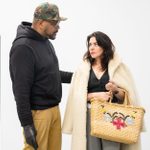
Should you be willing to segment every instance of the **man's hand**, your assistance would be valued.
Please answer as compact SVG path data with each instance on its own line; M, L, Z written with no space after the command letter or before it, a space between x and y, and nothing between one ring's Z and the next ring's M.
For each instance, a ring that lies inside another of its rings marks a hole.
M37 135L34 125L32 124L33 125L28 125L23 127L24 129L24 133L27 144L31 145L35 150L37 150L38 146L37 142L36 141L36 135Z

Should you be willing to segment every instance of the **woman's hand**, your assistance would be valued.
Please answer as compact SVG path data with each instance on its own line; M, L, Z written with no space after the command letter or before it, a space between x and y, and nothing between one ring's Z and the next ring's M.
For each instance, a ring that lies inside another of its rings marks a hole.
M123 103L125 95L125 93L123 89L119 88L115 82L111 81L109 81L105 86L105 88L109 91L113 93L113 95L114 95L119 99L119 103Z
M112 96L113 95L109 92L94 92L92 93L88 93L87 97L88 99L89 102L92 98L98 99L104 101L108 101Z
M117 94L119 91L119 89L115 82L111 81L109 81L105 86L105 87L109 92L110 90L113 94Z

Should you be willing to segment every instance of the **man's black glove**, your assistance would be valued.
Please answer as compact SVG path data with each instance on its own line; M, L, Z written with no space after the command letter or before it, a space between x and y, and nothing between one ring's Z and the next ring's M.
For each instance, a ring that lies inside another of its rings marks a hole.
M36 137L37 133L33 124L32 125L28 125L23 127L24 129L24 133L27 144L31 145L35 150L37 150L38 146L37 142L36 141Z

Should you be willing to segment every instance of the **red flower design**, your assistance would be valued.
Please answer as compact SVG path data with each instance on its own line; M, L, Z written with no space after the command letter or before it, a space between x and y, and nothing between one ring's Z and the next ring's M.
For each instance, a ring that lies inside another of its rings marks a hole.
M117 129L121 129L123 126L123 129L126 125L123 119L119 118L115 118L117 119L113 120L112 124L113 122L113 125L115 125Z

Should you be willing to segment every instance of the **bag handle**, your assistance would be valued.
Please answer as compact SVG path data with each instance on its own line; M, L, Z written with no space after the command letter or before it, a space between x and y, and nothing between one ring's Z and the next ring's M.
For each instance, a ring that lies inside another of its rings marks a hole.
M111 96L108 101L107 101L100 99L94 97L90 99L91 102L97 100L98 100L105 103L112 103L113 96L113 92L111 91L109 91L111 95ZM129 102L127 95L128 97L127 93L128 92L123 89L124 93L125 93L124 102L123 101L122 105L130 105L130 100Z
M130 106L130 103L127 97L127 92L124 90L123 90L125 94L124 96L124 100L122 104L123 105L128 105L129 104ZM112 91L109 91L111 95L111 96L108 102L111 103L112 103L112 100L114 95Z

